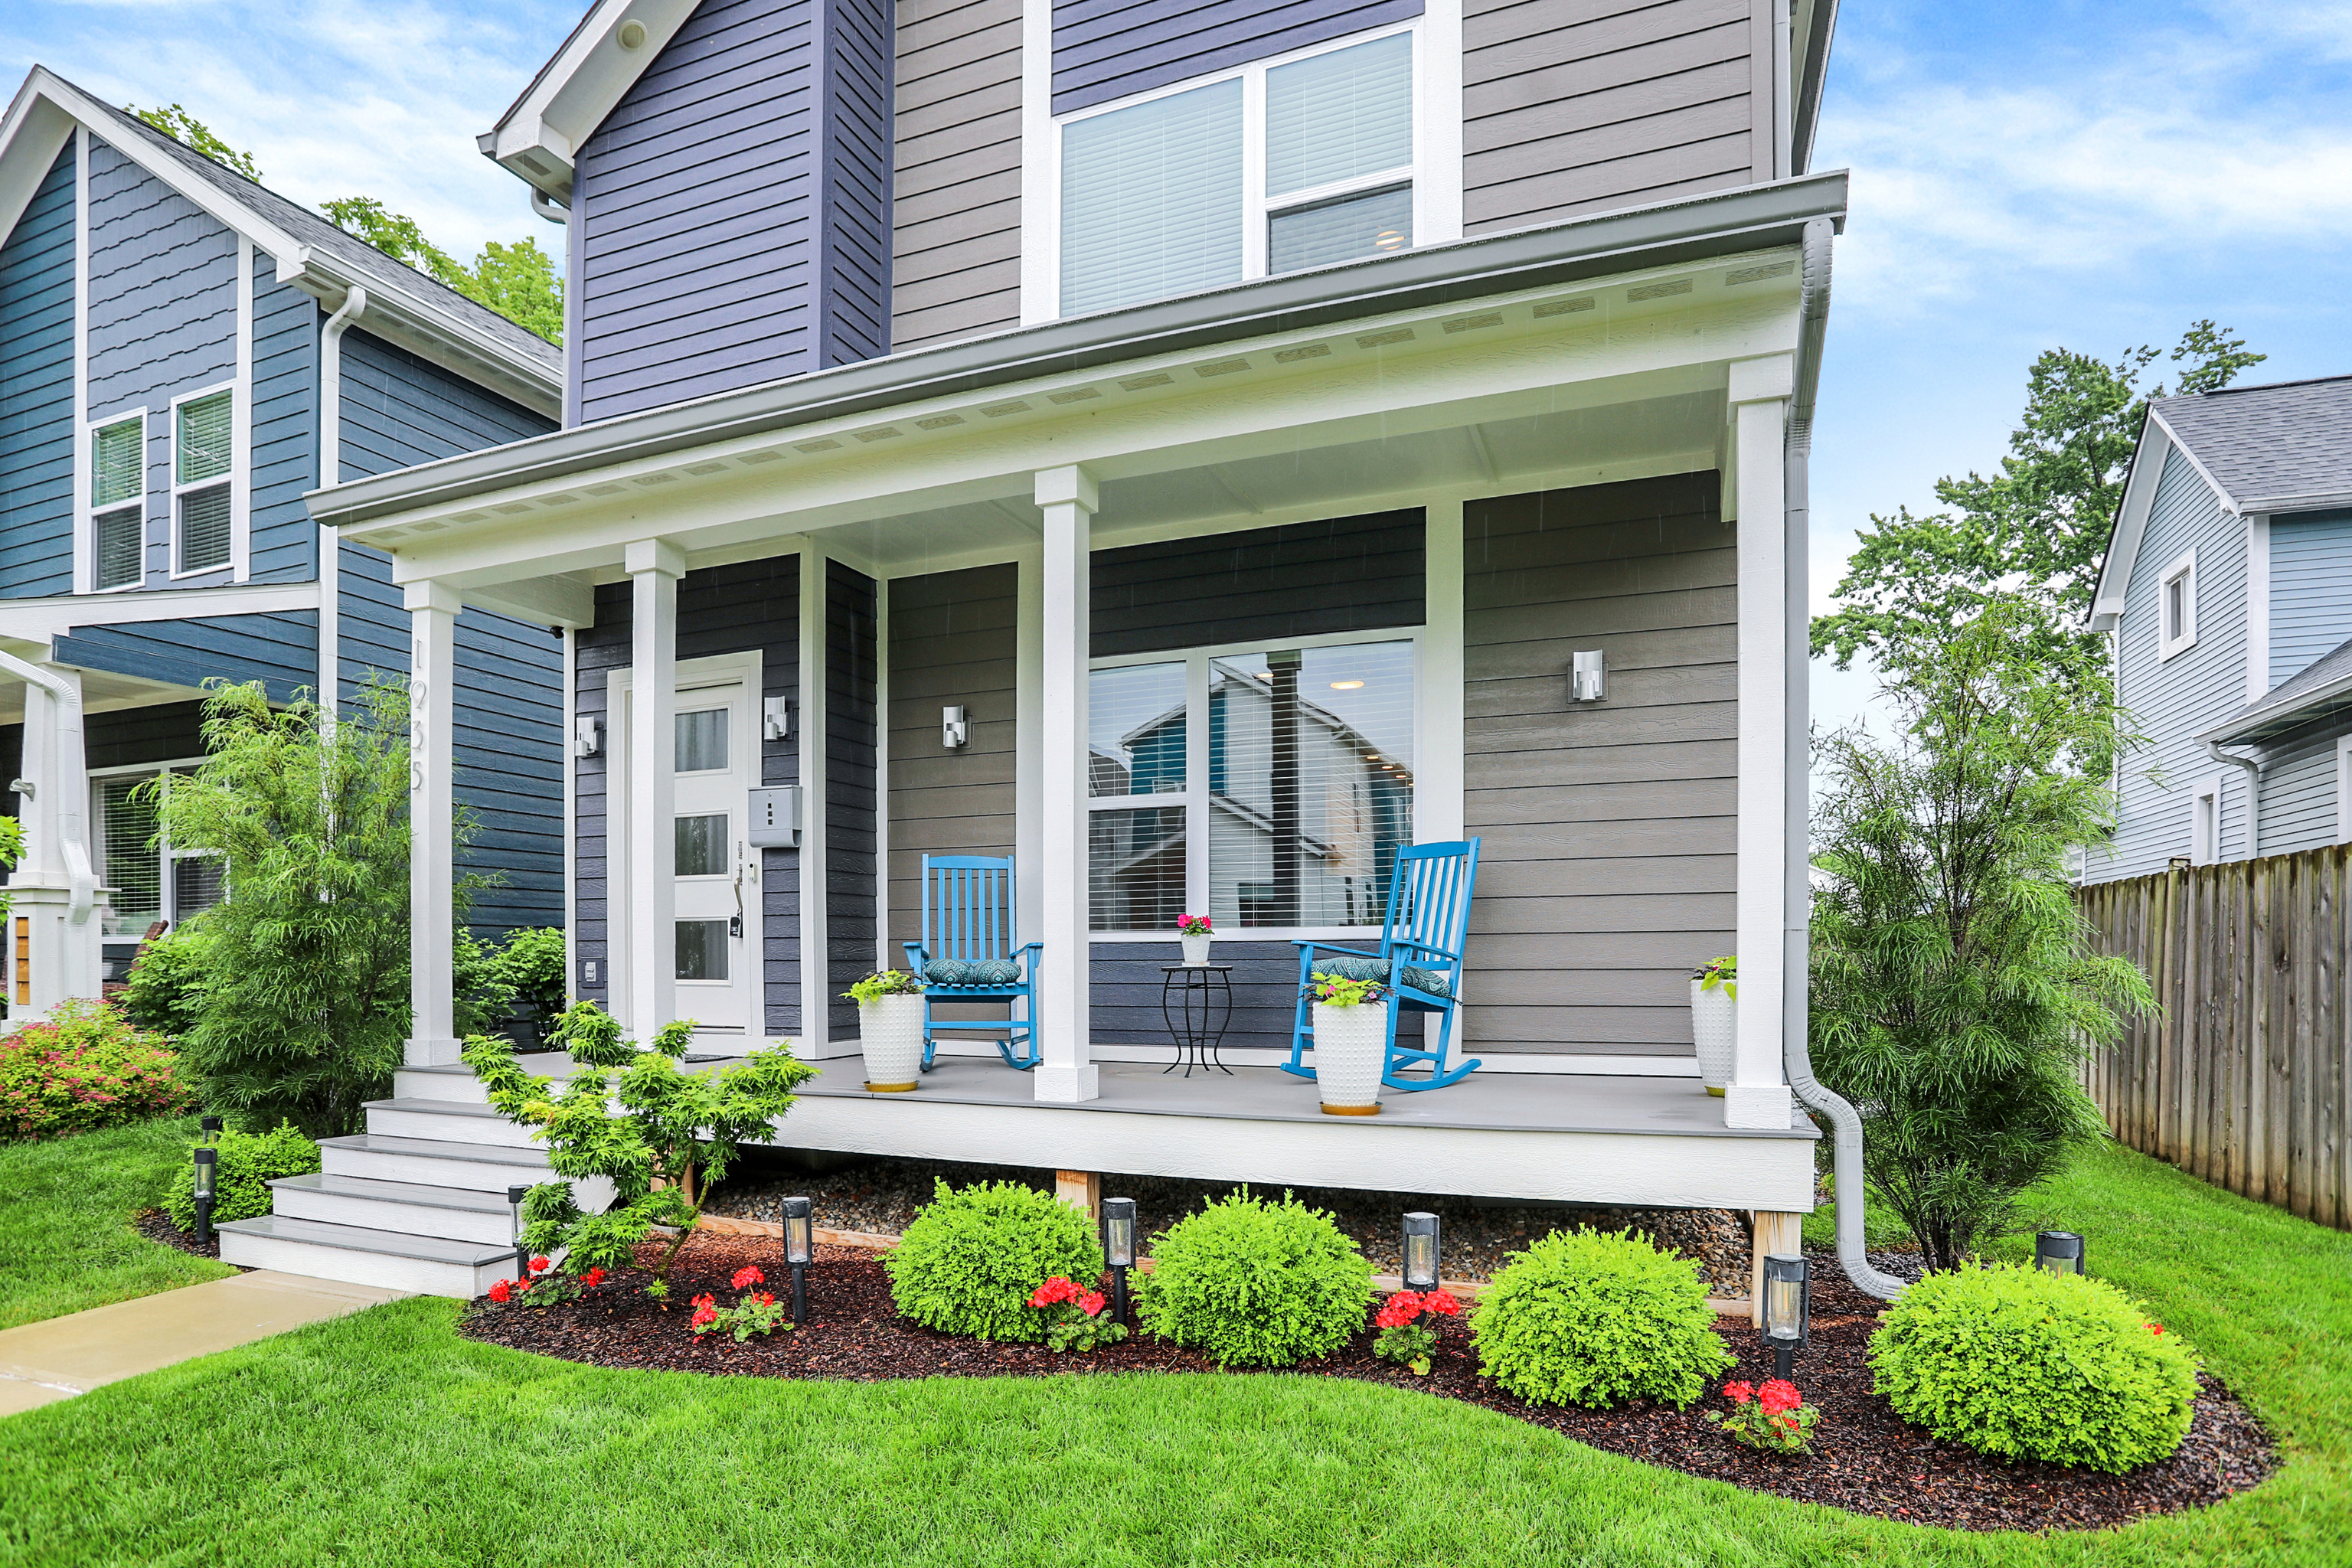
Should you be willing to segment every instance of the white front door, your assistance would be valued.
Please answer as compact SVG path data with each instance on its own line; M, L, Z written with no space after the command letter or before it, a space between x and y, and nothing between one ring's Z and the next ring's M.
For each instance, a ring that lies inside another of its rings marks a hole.
M761 742L754 689L746 680L698 681L681 679L675 700L675 971L677 1015L698 1021L700 1034L741 1037L758 1032L761 984L759 854L747 844L749 793L760 781Z

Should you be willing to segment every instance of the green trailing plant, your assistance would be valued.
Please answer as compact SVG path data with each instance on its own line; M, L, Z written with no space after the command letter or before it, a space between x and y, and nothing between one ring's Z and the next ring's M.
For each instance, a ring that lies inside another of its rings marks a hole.
M1707 960L1693 971L1691 977L1700 983L1702 992L1721 989L1727 997L1737 1000L1737 958L1731 954Z
M1201 1351L1222 1366L1280 1366L1333 1352L1362 1326L1372 1294L1370 1264L1327 1214L1299 1203L1288 1192L1276 1204L1241 1190L1183 1217L1153 1240L1153 1271L1139 1278L1136 1309L1144 1326L1159 1338Z
M228 1130L218 1135L212 1223L260 1216L272 1211L270 1181L315 1173L322 1168L319 1145L289 1122L270 1131L252 1133ZM195 1225L192 1158L184 1159L168 1180L158 1200L161 1208L181 1232L192 1232Z
M181 1081L175 1058L163 1035L136 1027L115 1005L83 999L68 999L53 1009L47 1019L28 1023L0 1037L0 1140L48 1138L186 1110L194 1098Z
M1375 978L1351 978L1343 974L1315 972L1311 977L1307 994L1313 1002L1327 1005L1346 1007L1376 1003L1383 1000L1388 992L1384 981Z
M1870 1344L1874 1387L1901 1416L1937 1436L2009 1460L2026 1458L2119 1473L2167 1458L2178 1449L2190 1425L2200 1363L2193 1350L2124 1292L2100 1279L2019 1265L1973 1266L1926 1278L1886 1310Z
M1472 1330L1482 1372L1507 1391L1531 1403L1609 1407L1637 1397L1685 1407L1704 1394L1706 1383L1733 1362L1715 1331L1715 1317L1695 1263L1655 1247L1646 1237L1582 1229L1551 1233L1509 1258L1472 1310Z
M498 981L510 991L516 1007L534 1046L542 1047L569 1003L569 971L564 931L554 928L529 928L514 931L496 952L495 966Z
M854 983L850 989L841 994L863 1006L869 1005L887 995L920 995L924 988L920 979L909 972L893 969L875 972Z
M1931 1270L1948 1269L2012 1222L2016 1197L2103 1133L2101 1116L2076 1079L2081 1060L2156 1005L2147 979L2126 958L2099 956L2066 873L2069 847L2099 840L2112 823L2113 794L2081 765L2084 753L2105 748L2127 717L2103 694L2096 701L2032 661L2036 639L2021 630L2042 613L2024 600L2002 599L1948 638L1895 641L1884 661L1899 733L1890 742L1853 728L1820 739L1815 773L1825 781L1815 815L1810 1053L1819 1079L1861 1112L1869 1195L1911 1229Z
M1084 1213L1050 1194L1013 1183L975 1184L958 1190L936 1181L933 1201L923 1206L883 1261L898 1313L933 1330L992 1341L1040 1342L1047 1338L1047 1321L1028 1305L1030 1295L1051 1278L1098 1280L1105 1258L1093 1225Z
M485 1086L490 1105L544 1145L555 1179L534 1185L525 1201L523 1245L539 1255L563 1252L567 1272L627 1268L656 1226L677 1226L677 1233L651 1271L660 1284L696 1223L709 1186L722 1178L744 1142L765 1142L794 1103L793 1090L815 1071L778 1043L755 1050L740 1061L688 1071L680 1066L695 1028L691 1020L666 1024L642 1049L624 1037L619 1025L590 1000L566 1009L548 1042L577 1063L565 1083L522 1070L510 1038L476 1034L465 1042L462 1058ZM613 1184L614 1197L604 1213L587 1214L574 1202L572 1181L604 1176Z

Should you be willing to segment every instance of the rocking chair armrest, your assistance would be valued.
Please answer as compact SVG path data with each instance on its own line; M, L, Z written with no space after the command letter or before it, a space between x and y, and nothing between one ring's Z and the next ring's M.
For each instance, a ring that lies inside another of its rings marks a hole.
M1416 952L1431 955L1452 962L1459 962L1462 956L1459 952L1433 944L1401 937L1391 940L1391 948L1392 952L1407 950Z
M909 970L919 977L928 961L927 950L921 942L907 942L902 944L908 962Z
M1293 939L1293 945L1304 954L1310 954L1317 951L1345 955L1378 959L1381 955L1377 952L1340 946L1330 942L1307 940Z

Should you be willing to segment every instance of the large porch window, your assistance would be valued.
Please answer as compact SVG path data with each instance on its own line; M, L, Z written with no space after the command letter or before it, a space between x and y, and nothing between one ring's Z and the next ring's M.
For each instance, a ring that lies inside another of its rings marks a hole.
M161 801L183 772L198 764L194 759L176 763L94 773L92 779L93 805L102 853L101 879L110 897L100 932L103 940L136 941L158 919L177 924L221 900L225 886L219 860L208 855L177 852L158 837Z
M1271 647L1206 649L1096 663L1089 689L1090 930L1169 935L1183 912L1208 912L1221 931L1335 931L1380 926L1396 850L1412 842L1415 638L1384 634Z

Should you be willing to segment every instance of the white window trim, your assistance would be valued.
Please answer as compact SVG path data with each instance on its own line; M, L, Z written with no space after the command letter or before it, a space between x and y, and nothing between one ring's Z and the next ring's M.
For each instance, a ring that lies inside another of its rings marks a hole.
M1043 125L1045 134L1024 139L1038 150L1024 184L1024 209L1035 208L1038 220L1034 230L1024 222L1024 324L1061 319L1061 174L1064 129L1072 124L1230 80L1243 81L1243 237L1241 282L1267 277L1267 230L1271 215L1344 195L1412 183L1414 249L1460 237L1462 206L1459 110L1461 94L1458 47L1450 71L1432 68L1433 35L1444 30L1425 16L1370 29L1059 115L1050 112L1050 20L1045 25L1045 61L1034 69L1024 58L1024 121ZM1267 70L1401 34L1412 36L1412 160L1405 165L1269 199L1265 193L1265 77ZM1433 135L1433 126L1451 123L1453 135ZM1024 38L1024 56L1039 53L1034 40ZM1459 38L1458 10L1452 12L1454 35Z
M144 585L147 574L148 527L151 519L149 484L150 410L142 404L133 404L83 421L77 433L76 515L76 593L92 595L134 592ZM141 422L141 489L136 501L141 516L141 574L133 581L104 588L98 585L99 556L96 525L101 510L109 513L130 508L134 502L127 501L102 509L95 503L90 468L94 462L96 434L100 430L135 418Z
M2193 865L2208 866L2219 863L2224 802L2222 777L2217 774L2200 781L2191 787L2189 794L2189 858ZM2210 820L2205 810L2209 801L2211 805Z
M173 396L167 411L169 496L168 575L173 582L211 577L227 570L236 581L244 578L238 564L244 554L246 475L241 438L236 434L245 414L242 381L234 378ZM232 399L232 458L226 476L183 483L179 479L179 412L182 405L226 392ZM185 495L217 488L226 483L230 492L231 541L229 560L223 563L184 571L181 569L181 501Z
M2352 844L2352 734L2338 738L2336 744L2336 842Z
M2193 647L2197 637L2197 590L2196 552L2193 547L2178 557L2167 566L2158 578L2157 617L2160 663ZM2182 628L2179 636L2173 636L2168 601L2172 583L2184 581Z
M1087 811L1182 807L1186 813L1186 909L1205 911L1209 899L1209 740L1207 724L1190 721L1194 711L1205 713L1210 687L1209 666L1216 659L1273 648L1303 650L1378 643L1410 642L1414 673L1414 738L1417 748L1424 739L1422 709L1423 668L1430 653L1425 626L1418 626L1295 637L1276 637L1091 658L1088 671L1181 662L1186 671L1186 790L1152 795L1088 797ZM1244 927L1237 924L1220 933L1227 941L1281 942L1301 940L1377 941L1383 927L1378 924L1349 926ZM1170 929L1152 931L1088 931L1090 943L1169 943L1179 936ZM1420 758L1414 762L1413 841L1423 843Z

